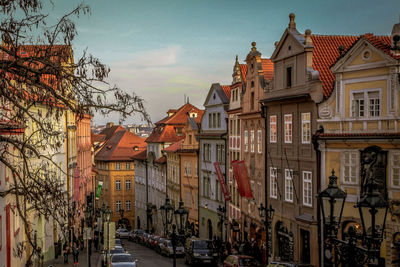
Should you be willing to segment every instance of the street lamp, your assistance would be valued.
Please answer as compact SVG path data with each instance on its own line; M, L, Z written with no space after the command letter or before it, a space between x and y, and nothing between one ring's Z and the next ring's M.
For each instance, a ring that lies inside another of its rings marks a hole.
M108 206L105 206L104 211L104 216L105 220L107 223L107 246L106 259L106 263L108 267L109 259L109 247L110 239L109 241L110 235L109 230L109 224L112 213Z
M263 222L265 226L266 230L266 240L267 238L266 245L266 264L270 263L269 262L270 246L270 243L272 246L271 238L272 240L272 232L271 225L273 218L274 214L274 210L271 205L270 203L269 208L264 207L262 203L260 203L260 205L258 209L259 211L259 215Z
M178 233L180 234L184 233L185 229L187 225L189 212L188 210L184 208L184 202L181 200L180 200L178 209L174 212L175 217L175 221L178 229Z
M164 223L164 235L167 236L168 232L168 225L172 223L173 213L174 215L174 209L170 202L170 200L167 195L165 202L165 204L160 207L161 213L165 220L163 223Z
M357 203L363 228L363 235L365 239L369 252L370 259L369 260L369 266L379 266L379 258L380 246L383 239L383 235L384 231L388 208L389 207L388 203L377 189L378 187L375 181L375 179L371 179L370 183L367 186L368 191L361 200Z
M219 205L219 207L217 209L217 213L219 217L220 223L220 239L222 243L223 237L223 225L226 215L225 217L226 209L224 206Z

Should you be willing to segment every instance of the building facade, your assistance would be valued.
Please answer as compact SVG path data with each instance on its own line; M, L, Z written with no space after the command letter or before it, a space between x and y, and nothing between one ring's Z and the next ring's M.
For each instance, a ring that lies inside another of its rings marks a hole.
M347 197L343 212L339 233L339 238L346 239L348 230L352 225L361 235L363 231L360 216L354 205L371 190L380 194L389 204L384 237L381 245L380 262L383 266L397 266L400 261L400 187L399 164L400 152L399 148L400 140L399 128L400 102L399 94L400 84L400 49L398 41L400 37L400 23L394 25L391 36L376 36L372 34L366 34L359 37L347 49L343 49L336 56L329 70L335 86L326 85L324 92L326 99L318 105L318 124L324 129L315 135L318 142L317 150L321 156L321 189L327 188L328 178L334 169L340 188L347 192ZM325 262L330 258L324 257Z
M166 194L169 198L174 209L177 209L179 205L179 201L182 199L181 192L181 159L178 150L180 149L184 139L182 139L177 142L171 145L163 150L166 156L167 162L167 177L166 190Z
M200 132L197 136L199 140L200 151L199 155L200 159L199 182L200 193L199 202L199 237L211 239L222 237L225 241L225 227L220 221L217 210L220 206L225 207L224 197L221 190L221 186L214 167L214 163L219 162L226 184L225 172L226 174L226 157L227 135L227 113L231 91L229 86L222 86L219 84L212 84L207 96L204 104L205 110L201 123L201 128Z

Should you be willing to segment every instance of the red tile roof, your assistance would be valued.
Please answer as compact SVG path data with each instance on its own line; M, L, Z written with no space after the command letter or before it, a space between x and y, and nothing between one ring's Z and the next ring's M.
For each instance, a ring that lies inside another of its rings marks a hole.
M247 64L240 64L241 73L242 75L243 81L246 85L247 79Z
M131 161L133 156L138 153L146 149L145 138L140 137L124 129L115 132L107 142L95 156L95 160L104 161Z
M314 47L313 54L313 68L319 72L319 78L322 82L322 87L324 95L327 99L331 94L333 89L333 85L335 78L334 74L330 70L331 65L335 62L339 56L339 48L342 44L346 50L353 45L353 43L360 37L354 36L344 36L322 35L311 35L312 41Z
M146 142L155 143L174 143L180 140L185 137L184 134L180 135L177 135L176 128L181 128L183 133L184 127L186 123L190 113L197 112L197 118L195 118L196 122L200 122L201 118L204 113L204 110L201 110L189 103L186 104L179 108L174 115L165 118L161 120L156 123L156 127L151 134L146 140Z
M263 74L265 80L272 80L274 76L274 66L273 62L269 59L261 59L262 62Z
M103 135L105 136L105 140L106 140L110 139L113 134L118 130L125 130L123 129L125 128L120 125L114 125L116 126L108 127L102 130L99 134L99 135Z
M163 164L167 162L167 160L166 156L163 156L153 161L156 163Z
M382 50L385 53L395 59L400 59L400 56L393 55L390 50L391 46L391 37L389 36L376 36L370 33L367 33L360 37L364 37L366 39L374 46L378 49Z
M131 158L139 160L143 160L147 159L147 150L148 149L144 150L132 156L134 157Z
M229 101L231 94L231 89L230 85L221 85L222 88L224 92L228 99Z
M181 148L182 142L183 144L184 139L183 139L179 140L180 141L173 143L175 144L172 144L163 150L166 152L177 152L177 150Z
M92 138L92 142L95 142L99 143L105 140L106 140L106 135L104 134L97 134L91 133Z

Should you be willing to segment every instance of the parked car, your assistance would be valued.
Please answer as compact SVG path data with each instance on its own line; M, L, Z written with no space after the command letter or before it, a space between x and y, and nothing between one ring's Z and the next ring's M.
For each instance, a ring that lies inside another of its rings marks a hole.
M131 254L127 253L116 253L118 254L113 254L111 257L111 266L114 267L137 267L137 260L134 259Z
M149 239L149 234L148 233L144 233L141 237L140 239L140 243L143 245L145 245L147 241L148 237Z
M185 263L191 265L196 263L216 265L218 260L218 254L211 240L200 239L196 238L187 238L184 249L185 255Z
M151 243L153 242L154 235L149 235L147 239L146 240L145 245L150 248L151 247Z
M115 246L121 246L122 247L124 245L122 241L120 240L122 239L115 239Z
M301 263L285 262L272 262L266 266L269 267L313 267L313 265L309 264Z
M157 245L158 239L159 241L160 236L154 236L150 245L151 248L155 250Z
M167 239L163 241L163 245L161 247L161 253L159 254L169 257L173 255L173 249L171 240L167 240ZM176 257L177 256L184 256L185 252L184 253L184 248L182 244L178 244L175 250Z
M129 240L131 241L138 242L139 236L143 234L144 232L144 230L140 229L133 229L135 230L131 231L128 237Z
M163 241L168 239L164 238L165 237L160 237L157 242L155 249L156 252L160 254L161 254L161 248L163 244Z
M116 237L123 238L128 238L130 233L131 232L124 228L120 228L116 230Z
M229 255L223 263L223 267L256 267L261 265L257 262L255 260L253 257L245 255Z
M117 244L113 250L110 250L110 254L109 252L108 256L106 252L107 248L104 249L101 254L102 260L102 266L105 266L106 264L107 255L109 260L111 256L111 255L121 253L126 253L126 252L122 246L117 246Z

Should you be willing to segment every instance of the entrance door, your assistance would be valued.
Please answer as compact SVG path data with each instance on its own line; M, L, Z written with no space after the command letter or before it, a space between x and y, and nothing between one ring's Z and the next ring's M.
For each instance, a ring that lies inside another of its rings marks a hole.
M208 229L208 239L212 240L213 238L213 233L212 224L211 220L209 220L207 221Z
M10 205L7 205L6 208L6 260L7 264L6 265L7 267L11 267L11 235L10 230L11 232L10 221Z
M310 235L309 231L301 229L300 231L301 237L301 259L303 263L310 263Z

